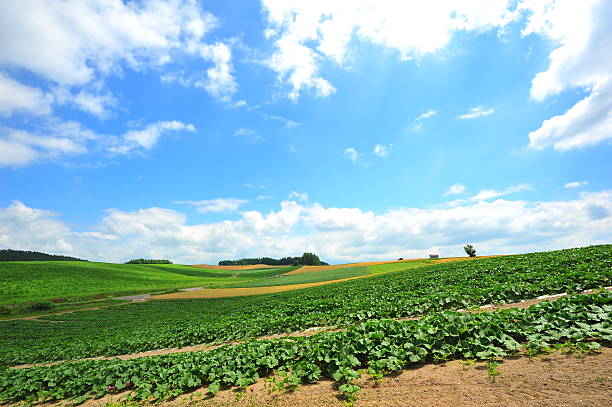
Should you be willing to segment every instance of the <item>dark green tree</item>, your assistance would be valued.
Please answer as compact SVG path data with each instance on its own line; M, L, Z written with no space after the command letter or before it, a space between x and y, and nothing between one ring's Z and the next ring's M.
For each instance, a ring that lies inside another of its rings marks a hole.
M474 245L468 244L464 246L465 253L469 255L469 257L476 257L476 251L473 246Z

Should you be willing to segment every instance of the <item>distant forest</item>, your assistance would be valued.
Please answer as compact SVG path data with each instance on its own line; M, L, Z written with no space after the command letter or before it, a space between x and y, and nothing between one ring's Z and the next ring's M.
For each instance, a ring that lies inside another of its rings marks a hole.
M0 261L88 261L70 256L57 255L53 255L40 252L32 251L27 251L7 249L2 249L0 252Z
M301 256L297 257L285 257L280 259L276 259L268 257L256 258L245 258L237 260L223 260L218 263L219 266L235 265L249 265L262 264L274 266L289 265L328 265L328 263L320 261L319 257L313 253L305 253Z
M172 261L164 259L145 259L142 258L138 259L133 259L125 263L126 264L173 264Z

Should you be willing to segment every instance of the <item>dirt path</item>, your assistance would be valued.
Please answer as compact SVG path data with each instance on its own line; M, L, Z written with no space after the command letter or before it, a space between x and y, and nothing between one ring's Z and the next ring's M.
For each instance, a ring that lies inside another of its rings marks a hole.
M612 349L604 348L600 354L579 357L558 352L550 355L542 355L534 358L520 357L500 359L499 374L494 380L489 374L485 363L477 363L472 366L467 366L459 361L453 361L443 364L430 364L408 369L397 375L385 377L378 386L373 380L362 379L357 383L363 388L358 392L355 407L370 406L420 406L455 407L459 406L522 407L601 406L612 405L612 376L609 368L612 364ZM333 382L326 380L303 386L292 392L269 392L264 380L260 380L246 390L246 394L238 401L234 390L221 391L215 398L190 402L190 395L184 395L170 402L160 403L162 407L197 406L256 406L287 407L302 406L325 407L329 406L338 407L343 405Z
M497 368L500 374L493 378L488 372L485 361L469 365L459 360L438 364L429 364L412 367L398 374L386 376L378 383L365 376L356 383L361 387L354 407L500 407L599 407L612 405L612 374L609 368L612 364L612 348L603 348L599 353L581 356L557 352L533 357L519 356L496 359L501 363ZM142 406L171 407L285 407L307 406L318 407L341 407L345 404L339 397L336 383L330 380L321 380L298 388L294 391L273 391L263 378L248 388L240 398L237 389L223 390L213 398L205 396L206 388L198 388L193 392L169 401L138 404ZM86 407L99 407L120 404L129 392L108 395L96 400L89 400L79 406ZM62 406L68 403L43 403L44 406Z
M56 312L39 315L33 316L23 317L19 317L4 319L0 320L0 323L8 321L21 320L34 320L40 322L65 322L63 321L57 321L43 320L38 318L50 316L62 315L77 312L83 311L98 310L110 307L120 306L123 305L130 304L130 302L120 302L122 303L103 305L105 306L99 306L88 308L81 308L73 310L67 310Z
M194 345L180 348L169 348L116 356L85 358L79 360L105 360L116 359L127 360L137 358L170 354L212 350L225 345L235 345L247 341L235 341L222 343L213 345L209 344ZM519 302L500 305L483 305L477 309L469 310L458 310L458 312L470 313L479 312L488 312L501 309L518 308L520 309L527 308L543 301L553 301L568 295L564 293L555 295L544 295L537 298L525 300ZM326 327L313 327L300 331L259 336L249 340L265 340L292 337L304 337L311 336L320 332L331 332L344 331L345 329L330 326ZM43 364L27 364L12 366L13 369L20 369L39 366L47 366L64 363L73 361L60 361L56 362ZM411 317L395 319L398 321L415 320L420 319L420 317ZM592 294L595 290L585 290L579 294ZM605 291L612 291L612 287L606 287Z

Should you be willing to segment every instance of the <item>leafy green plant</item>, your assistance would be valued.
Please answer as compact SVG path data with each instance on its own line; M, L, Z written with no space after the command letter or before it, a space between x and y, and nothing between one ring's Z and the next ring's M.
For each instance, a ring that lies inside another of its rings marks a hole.
M499 362L495 360L489 360L487 363L487 370L490 377L493 381L500 373L500 372L498 368L500 366L500 362Z
M347 403L355 403L358 387L355 383L364 370L382 374L400 370L415 363L432 363L436 354L444 354L450 358L476 358L489 361L487 367L492 379L498 374L498 365L494 358L515 352L517 345L543 350L543 344L570 342L577 347L596 342L607 343L612 340L612 293L576 296L539 304L527 309L510 309L492 313L466 314L443 312L428 315L418 320L401 321L383 320L364 322L339 332L322 332L310 337L287 338L250 341L233 346L227 345L208 351L180 353L131 359L90 360L21 369L0 369L0 401L7 403L61 400L67 399L80 400L131 390L134 400L160 400L191 392L202 386L208 386L208 393L215 396L221 388L238 388L240 392L260 378L278 374L277 382L286 390L327 376L339 383L338 390Z
M59 324L27 320L0 322L0 365L59 361L100 356L111 356L158 349L247 339L263 335L290 332L318 326L349 326L370 320L415 317L447 310L478 308L484 304L502 304L549 294L561 293L612 285L612 245L603 245L576 249L439 264L415 269L289 292L247 297L173 301L153 301L91 311L44 317L48 321L65 321ZM194 268L170 265L118 265L122 267L145 268L148 274L151 268L172 269L172 273L192 273ZM488 358L497 356L498 350L486 348L464 357ZM405 359L414 362L424 358L419 347ZM448 347L435 354L442 358L452 352L452 347ZM506 337L506 347L518 344ZM249 271L261 276L272 271ZM456 338L462 332L453 332ZM91 266L99 263L85 263Z

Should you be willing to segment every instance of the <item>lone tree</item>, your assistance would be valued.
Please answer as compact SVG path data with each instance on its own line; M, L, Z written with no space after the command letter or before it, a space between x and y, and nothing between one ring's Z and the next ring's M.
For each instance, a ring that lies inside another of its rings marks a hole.
M476 257L476 251L473 246L474 245L468 244L464 246L465 253L466 252L469 256L470 257Z

